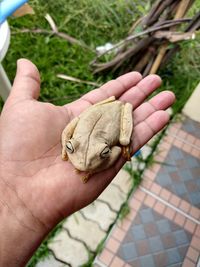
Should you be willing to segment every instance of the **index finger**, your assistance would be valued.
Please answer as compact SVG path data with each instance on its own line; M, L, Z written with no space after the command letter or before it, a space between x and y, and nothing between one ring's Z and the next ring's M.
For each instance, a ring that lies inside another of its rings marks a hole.
M78 100L70 104L70 109L71 108L75 109L77 114L78 114L91 105L92 105L105 99L111 97L109 96L114 96L118 98L122 95L128 90L132 87L136 85L142 78L142 75L138 72L133 71L133 72L128 73L121 76L116 79L109 81L99 88L92 91L86 94Z

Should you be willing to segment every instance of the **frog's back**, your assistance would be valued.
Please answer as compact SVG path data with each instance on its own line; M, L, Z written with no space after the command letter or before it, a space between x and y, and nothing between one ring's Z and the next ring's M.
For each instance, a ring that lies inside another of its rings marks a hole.
M90 136L90 139L102 139L110 143L116 143L116 141L118 141L119 136L120 124L121 112L122 102L118 101L114 101L114 102L102 104L103 105L95 105L91 107L84 112L80 115L80 119L74 132L74 133L73 137L77 139L81 138L87 140Z

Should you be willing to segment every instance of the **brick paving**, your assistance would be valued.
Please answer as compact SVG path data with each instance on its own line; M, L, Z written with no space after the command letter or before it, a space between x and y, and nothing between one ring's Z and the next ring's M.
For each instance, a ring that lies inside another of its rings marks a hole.
M108 236L101 254L97 256L92 266L97 267L147 267L200 267L200 124L185 117L185 120L171 125L161 142L154 156L155 163L144 171L142 181L139 187L133 194L129 200L130 213L123 220L116 223ZM127 171L121 170L110 185L95 202L66 219L61 230L48 245L52 255L39 263L35 266L40 267L53 266L58 267L67 266L74 267L85 266L91 255L94 255L98 247L107 235L109 230L116 218L121 206L126 200L132 185L132 179ZM141 155L144 160L151 153L151 146L145 145L141 150ZM145 169L145 164L139 162L134 156L132 167L135 170Z
M164 137L154 158L156 163L146 170L143 176L143 180L139 187L133 194L129 201L130 209L130 213L122 222L118 222L113 229L106 242L105 247L101 254L95 259L95 266L103 267L107 266L124 267L128 267L132 266L137 267L191 267L200 266L200 124L189 119L185 118L182 122L172 124L169 129L166 136Z

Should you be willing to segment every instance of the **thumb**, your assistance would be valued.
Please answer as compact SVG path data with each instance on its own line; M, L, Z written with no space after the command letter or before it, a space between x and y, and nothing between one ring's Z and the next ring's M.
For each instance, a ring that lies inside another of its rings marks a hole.
M26 59L19 59L17 62L17 70L13 85L10 96L11 98L24 99L38 99L40 91L40 77L39 72L36 66L30 61Z

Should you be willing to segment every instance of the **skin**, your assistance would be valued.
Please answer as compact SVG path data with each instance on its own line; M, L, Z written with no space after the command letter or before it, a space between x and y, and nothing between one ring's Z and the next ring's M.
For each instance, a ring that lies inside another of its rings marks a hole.
M83 176L82 181L86 182L90 175L108 168L114 164L114 163L119 157L122 151L121 147L130 145L133 125L132 120L132 105L129 103L123 103L117 100L113 96L92 106L75 118L67 125L62 134L62 157L64 161L69 159L77 170L89 172L89 175Z
M18 63L17 72L11 93L4 106L0 119L0 238L0 266L12 267L16 266L20 267L25 265L44 238L59 221L92 202L103 191L123 165L125 160L121 157L111 168L96 174L85 184L80 183L80 174L74 172L74 169L70 162L63 161L61 157L61 147L60 136L67 123L91 105L107 98L112 95L121 101L130 102L134 108L134 129L132 138L133 142L133 153L142 146L167 124L169 117L165 110L174 102L175 96L170 92L162 92L145 102L146 97L159 87L161 82L160 78L153 74L143 79L139 73L131 72L105 84L100 89L94 90L76 101L64 106L55 106L49 103L42 103L37 101L40 91L40 80L37 68L29 60L21 59Z

